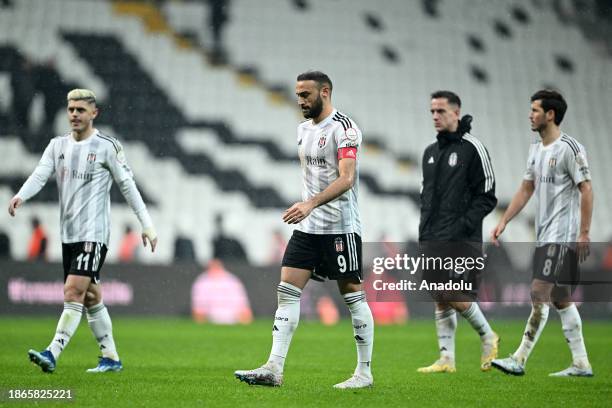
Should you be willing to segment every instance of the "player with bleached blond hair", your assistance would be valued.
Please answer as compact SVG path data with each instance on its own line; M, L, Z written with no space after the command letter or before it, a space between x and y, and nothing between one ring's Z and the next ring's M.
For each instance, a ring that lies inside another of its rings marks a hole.
M142 236L144 247L149 243L153 253L157 244L157 236L151 219L134 181L132 172L126 161L123 148L119 141L93 127L93 121L98 115L95 93L86 89L74 89L67 94L67 113L71 131L50 141L38 165L19 191L10 201L8 211L12 217L21 205L39 192L54 173L59 192L61 234L64 276L64 308L51 343L44 351L28 350L29 359L45 372L54 372L59 357L78 328L84 307L89 325L102 353L98 366L86 371L94 373L120 371L122 367L113 338L112 324L108 311L103 302L100 284L100 271L105 259L110 233L110 189L114 179L139 221L143 229Z

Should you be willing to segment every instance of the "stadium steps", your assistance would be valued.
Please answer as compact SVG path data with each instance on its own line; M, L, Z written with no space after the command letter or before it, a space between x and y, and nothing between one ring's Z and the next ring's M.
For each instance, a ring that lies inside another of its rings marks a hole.
M115 37L64 33L64 38L75 46L80 54L94 66L94 72L108 83L112 107L97 122L114 126L137 140L153 140L157 142L150 145L158 157L169 155L175 156L188 172L195 174L208 174L220 183L220 188L224 191L240 190L245 192L257 207L286 207L289 203L281 199L273 187L256 187L251 185L241 172L232 169L221 170L216 167L213 160L206 154L202 152L196 155L187 153L176 144L175 135L179 128L197 127L210 129L219 133L222 140L228 144L257 145L266 151L274 161L294 161L295 157L284 153L270 140L239 139L234 137L228 126L218 122L197 121L189 122L166 98L162 92ZM377 194L405 196L414 199L416 191L407 189L386 189L378 183L375 177L362 174L363 184ZM157 123L148 119L149 115L153 118L164 118ZM141 110L135 109L134 105L142 106Z
M415 178L411 168L416 161L411 154L398 154L387 147L382 137L376 138L364 129L366 142L364 144L365 160L371 159L367 154L369 149L376 152L373 161L377 164L370 166L362 166L363 183L373 192L386 196L395 196L408 198L414 200L417 196L417 204L420 181ZM171 32L164 33L177 38L181 37L181 32L199 32L206 15L204 4L195 3L171 3L164 4L163 15ZM239 82L247 87L251 87L268 93L268 102L272 105L286 105L295 111L295 103L292 93L288 91L286 85L281 85L273 81L265 82L256 69L234 65L231 61L220 69L237 74ZM274 131L270 132L270 136L266 135L257 139L243 136L237 137L234 132L224 123L214 123L221 140L228 145L258 145L266 151L273 160L284 162L295 162L296 158L293 145L289 153L278 144L278 139L273 139ZM367 173L379 169L381 160L377 160L377 156L382 158L385 162L384 168L395 174L382 176L387 179L379 182L380 176ZM205 120L197 119L191 122L192 127L203 123L207 128L211 123ZM179 24L185 18L190 20L191 24L186 26ZM191 42L195 52L199 50L205 53L197 44ZM283 95L291 95L291 98L283 98Z
M323 57L340 68L334 99L339 107L348 107L347 113L353 115L362 128L385 136L385 145L397 152L411 152L415 158L433 137L427 107L428 91L451 83L464 99L465 111L475 115L474 133L484 141L493 157L500 199L508 201L521 179L516 163L525 157L529 136L526 127L527 101L532 90L547 81L553 84L566 84L570 110L566 122L567 132L575 136L586 144L597 180L604 180L609 171L606 157L611 149L605 130L606 106L610 105L610 94L600 90L610 88L610 63L603 64L574 30L549 21L555 16L545 10L531 7L530 1L501 1L494 6L484 0L475 8L463 0L439 3L439 18L424 18L418 3L390 0L375 13L385 29L375 32L364 27L362 11L371 11L369 3L358 0L348 3L344 1L322 2L314 0L308 9L296 13L301 20L293 20L292 32L324 11L341 21L321 24L341 31L348 26L350 36L340 33L330 49L337 54ZM250 96L262 90L253 90L246 85L234 86L235 73L224 74L222 68L191 71L195 64L204 65L201 56L182 56L166 48L164 40L148 34L143 36L133 19L106 13L108 2L59 1L48 7L46 1L25 1L15 4L9 24L5 19L0 26L2 37L20 45L28 55L45 58L57 51L57 27L112 34L129 44L129 49L191 121L214 117L226 125L238 140L246 134L257 140L270 140L284 156L291 157L293 153L294 118L288 109L270 108L267 97L257 99ZM257 76L265 81L295 76L296 71L284 63L287 54L301 49L296 62L304 66L302 43L317 43L316 39L290 38L291 31L270 41L260 30L273 28L284 33L284 27L265 23L263 13L243 12L250 2L232 1L232 21L228 26L227 42L230 47L249 46L252 42L263 44L263 51L273 48L280 38L288 42L275 50L282 60L271 59L278 71L271 71L258 60L267 58L263 54L243 64L258 67ZM402 58L396 69L371 67L369 62L380 63L377 42L392 44ZM550 49L551 44L567 49L576 69L570 74L556 70ZM477 86L465 68L474 63L490 72L498 72L486 86ZM531 24L514 23L507 12L513 4L528 6ZM344 55L355 55L349 39L367 51L366 65L340 64L355 60ZM499 38L492 26L493 20L503 20L514 33L510 39ZM57 65L68 61L60 71L67 77L79 67L80 58L64 58L62 53ZM469 34L476 34L485 45L486 53L471 51L467 40ZM610 225L604 211L597 213L603 206L596 203L594 224ZM377 132L367 121L384 117L387 128ZM599 204L609 201L610 192L601 187L595 192ZM319 52L307 52L309 65L319 66ZM274 118L265 124L251 123L252 118L260 118L263 112ZM87 83L97 89L104 89L106 83L95 83L96 75L89 75ZM293 7L287 2L271 2L264 7ZM363 30L373 43L359 42ZM247 100L242 109L234 95ZM243 29L244 36L230 34L236 29ZM166 5L179 6L189 2L170 2ZM449 36L455 39L451 48L446 43ZM334 13L338 7L347 9L347 13ZM454 64L443 64L443 58L451 58ZM173 72L164 80L163 71ZM281 124L281 114L289 119ZM531 43L540 45L532 52ZM383 177L373 173L379 183ZM21 27L39 27L35 31Z
M101 80L74 50L59 34L60 29L71 33L111 35L117 38L184 117L187 127L177 127L175 131L214 132L230 154L245 144L254 151L263 151L270 159L268 164L283 167L295 158L295 125L300 119L294 108L273 103L268 92L253 84L253 75L246 72L238 77L232 70L207 66L200 53L178 47L174 37L153 35L129 14L115 15L107 2L58 0L54 2L24 0L15 5L15 14L0 15L0 39L16 45L27 55L41 58L58 54L58 70L64 78L96 89L104 109L114 107L114 101L107 89L113 81ZM511 162L506 174L517 176L515 164L504 143L517 128L512 126L503 136L498 131L500 124L514 123L516 117L499 108L500 92L489 93L494 82L479 89L463 68L468 61L452 53L454 65L438 64L435 53L427 54L426 48L436 49L450 30L430 39L422 33L436 33L439 25L452 25L457 49L439 48L443 52L463 53L461 24L480 34L489 28L479 26L480 9L491 9L486 5L478 8L476 22L469 19L459 0L458 13L450 13L444 8L440 19L420 21L421 11L410 2L390 0L377 13L385 29L368 35L381 40L380 44L362 43L370 54L355 68L356 57L345 42L333 43L331 49L342 54L326 56L328 61L345 63L342 70L331 76L335 81L334 103L356 119L370 140L370 133L381 135L383 151L376 154L367 146L362 166L365 181L372 174L385 192L406 184L406 190L417 191L420 177L416 171L406 173L393 170L392 158L397 154L420 157L422 147L433 139L427 103L429 92L441 83L457 84L460 94L466 94L468 112L477 112L476 124L489 138L486 145L499 144L498 152L506 153L493 162ZM162 240L154 261L171 261L171 242L178 233L193 237L199 260L210 256L211 220L214 212L226 213L228 232L242 239L251 257L261 262L271 228L283 228L277 209L255 208L242 191L222 192L214 178L185 172L177 155L153 154L150 140L135 141L126 133L128 159L137 174L146 174L142 184L160 204L152 212ZM372 194L369 187L361 190L361 205L365 240L376 240L384 236L396 241L415 237L418 214L416 203L399 195ZM279 78L292 78L303 69L305 61L312 67L318 67L317 52L298 55L299 70L286 68L283 60L276 61L277 68L287 70L268 72L258 61L257 79L276 84ZM395 68L370 66L370 60L380 63L380 45L384 43L393 44L401 59ZM23 208L23 215L40 211L47 222L53 222L57 215L57 205L34 204ZM113 237L118 238L124 220L134 222L133 215L122 206L113 210ZM28 227L17 218L9 225L13 242L26 242ZM345 41L363 26L358 13L351 24L338 25L340 40ZM318 39L299 38L278 49L277 54L285 54L305 42L316 44ZM322 6L361 10L365 3L338 1ZM314 1L309 9L299 13L310 19L320 11L321 2ZM253 39L241 37L239 41L267 44L267 39L252 29ZM513 92L504 106L512 105L525 96ZM6 188L0 188L0 198L5 202L10 198ZM490 55L481 55L482 65L487 66ZM377 131L368 120L380 120ZM235 166L249 181L252 175ZM175 141L167 147L184 149ZM216 167L217 157L206 155ZM332 13L337 20L348 14ZM166 2L170 5L190 4L186 2ZM248 2L231 2L241 8ZM285 174L279 171L272 176L278 179ZM332 21L323 31L337 26ZM398 16L395 25L391 26L392 16ZM449 14L459 16L454 23ZM121 85L130 88L131 80ZM125 130L117 127L111 133ZM491 228L485 221L485 232ZM490 50L496 43L487 43ZM120 61L115 69L122 70Z
M149 32L154 33L165 33L169 31L169 28L163 16L155 5L150 3L133 1L113 1L113 11L118 14L132 15L141 18L145 24Z
M241 173L233 170L219 170L208 155L203 153L195 155L186 153L176 144L175 135L178 129L190 125L180 111L176 108L114 36L71 33L63 33L63 37L75 47L78 53L92 65L95 73L107 83L109 89L108 110L99 118L98 123L119 128L124 137L145 142L157 157L173 156L192 174L206 174L218 183L222 191L243 191L256 207L284 207L287 203L281 199L273 188L258 187L251 185Z

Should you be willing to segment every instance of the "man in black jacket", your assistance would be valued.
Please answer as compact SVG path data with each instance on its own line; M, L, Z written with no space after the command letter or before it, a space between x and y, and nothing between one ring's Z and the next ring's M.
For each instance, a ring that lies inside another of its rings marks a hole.
M492 330L476 302L472 301L476 292L479 273L485 265L482 256L482 220L496 207L495 180L489 154L481 142L470 134L472 117L467 115L460 119L461 100L455 93L448 91L436 91L431 96L431 111L434 127L438 133L437 140L426 148L422 160L423 179L421 197L421 216L419 230L419 239L423 253L429 260L423 271L423 279L440 285L451 284L452 290L429 285L431 295L436 303L435 317L440 353L440 358L430 366L417 369L420 373L455 372L454 340L457 323L456 311L461 313L478 333L482 343L481 370L490 371L492 361L497 355L499 337ZM437 264L433 259L442 259Z

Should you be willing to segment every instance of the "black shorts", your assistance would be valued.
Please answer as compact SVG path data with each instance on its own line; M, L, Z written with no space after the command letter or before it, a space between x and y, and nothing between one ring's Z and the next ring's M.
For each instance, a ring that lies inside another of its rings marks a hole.
M484 256L482 252L482 244L475 242L445 242L423 241L419 243L420 253L424 256L422 270L422 279L429 283L444 284L448 283L465 289L453 290L448 291L457 291L471 296L476 297L484 268Z
M312 234L294 230L283 257L282 266L304 269L312 271L314 280L322 280L326 278L334 280L353 278L363 282L362 267L362 244L360 236L354 233L340 234Z
M560 285L568 285L575 286L580 283L580 275L578 258L575 250L572 249L565 245L552 243L536 248L534 255L533 268L533 279L537 279Z
M64 283L69 275L87 276L91 278L91 282L96 284L100 281L99 272L105 260L107 249L106 245L98 242L79 242L75 243L62 244L62 250L64 274Z

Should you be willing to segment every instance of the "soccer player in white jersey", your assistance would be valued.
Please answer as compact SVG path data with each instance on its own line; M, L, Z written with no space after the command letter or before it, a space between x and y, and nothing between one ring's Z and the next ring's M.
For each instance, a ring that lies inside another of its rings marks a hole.
M358 168L359 152L362 136L358 127L350 118L337 111L331 104L332 82L326 74L318 71L310 71L297 76L296 92L298 103L306 120L298 126L297 145L302 168L303 180L302 201L294 204L283 213L283 222L298 225L287 246L282 263L280 283L278 287L278 305L273 326L273 343L268 362L261 367L253 370L234 372L237 378L250 384L277 386L282 385L285 360L293 334L298 325L300 313L300 297L303 289L311 278L318 280L326 278L337 280L338 287L350 311L357 349L357 365L353 375L347 380L334 386L341 389L369 387L374 383L370 367L373 342L373 319L362 288L361 229L357 200L358 196Z
M549 375L559 377L576 376L589 377L593 375L583 339L581 318L575 304L571 300L571 287L578 283L578 263L585 260L589 253L589 236L593 204L591 177L584 147L573 138L561 131L559 127L568 106L560 93L549 90L540 90L531 97L531 111L529 116L532 130L539 132L540 140L531 145L526 169L521 186L496 227L491 234L495 244L507 225L522 209L533 195L536 199L536 247L531 288L532 308L519 348L508 358L492 361L493 366L508 374L524 375L526 362L547 321L550 300L559 313L564 334L572 354L573 362L569 368Z
M112 371L120 371L122 367L113 338L111 318L102 300L102 294L99 282L100 270L104 262L110 233L110 189L114 179L141 224L143 244L155 250L157 239L154 227L145 205L136 186L121 145L115 138L105 135L92 126L98 112L95 95L90 89L74 89L67 94L67 113L72 132L53 138L45 150L37 167L18 192L10 201L8 211L12 217L21 205L39 192L54 173L59 191L61 232L64 275L64 308L51 343L43 352L28 350L30 360L39 366L45 372L53 372L59 357L78 328L85 307L88 323L103 355L96 367L86 371L94 373Z

